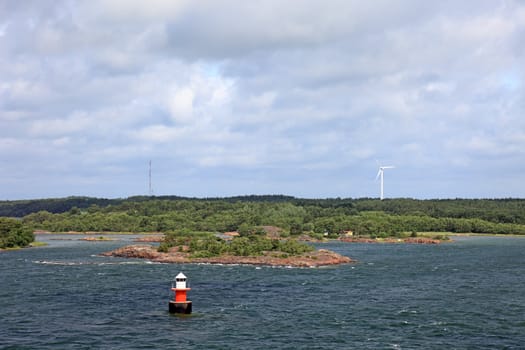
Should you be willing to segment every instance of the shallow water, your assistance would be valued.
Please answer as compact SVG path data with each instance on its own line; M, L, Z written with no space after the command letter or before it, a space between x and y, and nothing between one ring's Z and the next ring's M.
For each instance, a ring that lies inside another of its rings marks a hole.
M55 236L38 236L50 246L0 253L0 349L269 349L523 349L525 345L525 237L480 237L460 238L454 243L438 245L357 244L329 243L322 246L359 260L357 264L311 269L236 266L159 264L141 260L100 257L96 254L130 243L130 237L122 236L122 240L113 242L87 242L75 240L57 241ZM193 315L184 317L171 315L167 312L171 281L180 270L188 276L192 288L188 298L193 301Z

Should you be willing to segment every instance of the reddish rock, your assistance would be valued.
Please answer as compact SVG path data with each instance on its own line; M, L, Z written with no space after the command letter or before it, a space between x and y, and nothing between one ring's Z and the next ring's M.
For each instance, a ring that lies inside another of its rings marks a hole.
M99 237L87 237L81 238L78 240L89 241L115 241L116 239L101 236Z
M164 236L155 235L153 236L145 236L134 239L134 242L161 242L164 240Z
M371 238L359 237L344 237L339 239L339 240L343 242L356 243L398 243L421 244L440 244L441 240L425 237L415 237L397 238L393 237L376 239Z
M222 233L226 236L231 237L233 237L231 238L240 236L239 232L235 231L230 231L232 232L226 232Z
M122 247L110 252L103 253L100 255L107 256L125 257L132 258L141 258L148 259L152 260L157 259L163 254L159 252L150 245L130 245L128 246Z
M439 244L443 241L436 239L434 239L426 237L410 237L404 239L405 243L425 244Z
M41 234L51 234L51 232L46 230L35 230L32 232L36 235Z

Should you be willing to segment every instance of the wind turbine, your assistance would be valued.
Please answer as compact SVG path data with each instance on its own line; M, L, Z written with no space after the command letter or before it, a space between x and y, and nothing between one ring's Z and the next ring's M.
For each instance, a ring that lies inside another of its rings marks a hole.
M393 166L379 166L379 170L376 177L376 181L380 176L380 181L381 185L380 189L380 200L383 200L384 198L384 169L389 169L396 168Z

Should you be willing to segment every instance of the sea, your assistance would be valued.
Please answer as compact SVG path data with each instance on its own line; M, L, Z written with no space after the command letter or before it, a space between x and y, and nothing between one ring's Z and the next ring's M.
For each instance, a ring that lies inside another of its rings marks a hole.
M455 237L454 242L437 245L333 243L317 244L321 248L329 249L357 260L354 264L317 268L262 267L241 265L163 264L142 260L98 256L103 252L131 243L135 237L130 235L112 236L116 241L91 242L79 240L79 236L38 235L38 241L48 242L48 246L0 252L0 349L525 349L525 237ZM180 271L187 276L191 289L187 296L193 303L193 313L187 316L173 315L168 312L171 282Z

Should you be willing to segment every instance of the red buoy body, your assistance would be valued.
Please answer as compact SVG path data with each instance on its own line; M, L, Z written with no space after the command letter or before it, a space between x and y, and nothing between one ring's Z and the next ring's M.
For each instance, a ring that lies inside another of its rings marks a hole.
M170 300L169 305L169 312L172 313L191 314L192 310L192 302L187 299L187 292L192 289L187 286L187 278L183 273L179 273L176 277L171 289L174 293L174 300Z

